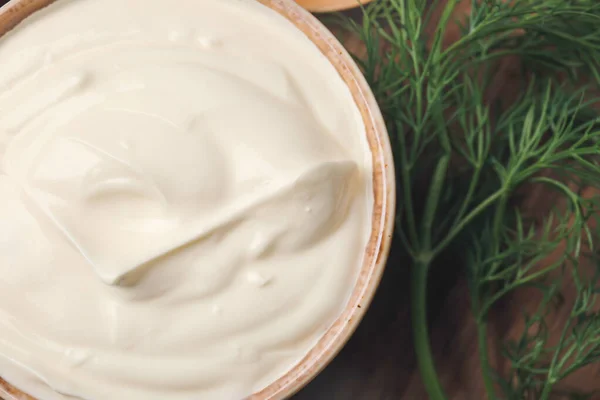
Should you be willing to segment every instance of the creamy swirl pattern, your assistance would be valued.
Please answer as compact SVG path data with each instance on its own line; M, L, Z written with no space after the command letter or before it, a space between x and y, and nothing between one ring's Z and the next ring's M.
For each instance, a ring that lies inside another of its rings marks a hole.
M178 0L177 4L164 0L114 0L60 0L0 39L0 344L0 374L21 389L43 400L137 400L242 399L280 377L308 352L341 311L352 289L370 230L371 159L360 116L344 83L317 48L286 20L253 0Z

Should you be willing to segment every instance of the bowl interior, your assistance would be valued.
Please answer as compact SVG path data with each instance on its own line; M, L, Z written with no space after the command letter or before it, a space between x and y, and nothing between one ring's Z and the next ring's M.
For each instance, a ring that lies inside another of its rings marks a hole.
M287 18L313 42L329 60L336 69L350 90L364 121L368 142L372 153L374 202L372 213L372 221L371 232L361 269L350 299L342 313L313 349L292 370L260 392L251 396L249 400L262 400L286 397L296 392L310 381L331 361L344 345L357 327L373 297L380 280L388 255L393 228L395 208L395 185L393 160L385 125L375 100L359 69L337 39L315 18L292 0L256 0ZM13 0L0 9L0 37L34 12L52 3L57 0ZM0 379L0 396L4 396L9 400L32 400L27 396Z

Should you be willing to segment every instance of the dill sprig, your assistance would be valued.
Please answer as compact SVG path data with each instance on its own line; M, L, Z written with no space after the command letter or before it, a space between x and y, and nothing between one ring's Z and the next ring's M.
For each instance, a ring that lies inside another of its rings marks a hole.
M338 23L359 37L366 51L355 56L372 88L386 120L395 157L399 190L397 234L412 260L411 306L415 345L420 371L431 400L447 398L437 375L429 341L427 315L427 280L434 264L444 263L444 253L458 247L469 283L472 313L477 325L482 374L488 399L549 399L561 381L584 366L600 361L600 316L597 301L600 264L595 253L596 229L594 223L600 204L582 190L600 185L600 116L595 109L600 70L600 4L593 0L472 0L467 16L454 13L465 1L449 0L444 3L421 0L380 0L363 8L364 16L360 23L342 16ZM520 339L505 343L503 353L511 368L507 374L495 371L488 358L488 324L491 310L500 302L523 288L539 292L541 300L535 312L523 315L524 328ZM575 284L578 292L557 344L549 339L548 316L561 297L562 283L568 276ZM523 193L534 187L543 189L555 205L536 217L522 202ZM505 86L512 86L512 97L494 95L502 75L502 64L508 57L520 67ZM456 40L446 44L447 30L459 28Z

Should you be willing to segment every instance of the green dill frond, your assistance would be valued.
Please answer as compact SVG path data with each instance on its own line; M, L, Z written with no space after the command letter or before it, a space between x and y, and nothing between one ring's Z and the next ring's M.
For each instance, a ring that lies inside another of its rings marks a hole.
M398 235L413 260L412 308L415 343L421 373L432 400L446 399L428 343L426 311L427 279L432 265L450 248L460 249L471 291L472 311L477 323L482 371L488 399L548 399L561 380L588 364L600 362L600 317L596 311L599 289L592 284L600 275L586 276L581 265L595 259L597 234L595 220L600 210L600 202L584 194L581 189L600 186L600 118L597 92L600 76L600 3L590 0L488 0L470 1L380 0L365 7L362 24L342 17L341 25L359 38L366 48L356 58L372 88L386 120L395 156L399 190ZM523 316L524 329L520 339L505 344L504 357L511 363L510 373L503 375L493 370L487 356L487 323L491 311L500 301L522 289L536 290L542 299L536 311ZM547 316L561 295L561 283L567 277L577 284L577 298L557 344L549 341ZM556 205L534 217L523 202L523 193L535 186L554 199ZM512 89L509 96L497 95L504 85ZM507 82L505 71L506 63L515 71ZM555 250L565 248L557 257ZM470 12L461 13L467 5Z

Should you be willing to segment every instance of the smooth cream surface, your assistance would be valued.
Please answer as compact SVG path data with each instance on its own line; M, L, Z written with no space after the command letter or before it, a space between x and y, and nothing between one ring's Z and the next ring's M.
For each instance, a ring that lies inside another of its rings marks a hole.
M41 400L240 400L272 383L306 355L343 309L354 284L370 232L371 188L371 161L361 117L345 84L314 44L284 18L253 0L59 0L0 39L0 376Z

